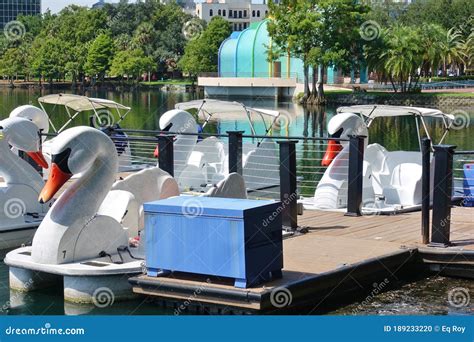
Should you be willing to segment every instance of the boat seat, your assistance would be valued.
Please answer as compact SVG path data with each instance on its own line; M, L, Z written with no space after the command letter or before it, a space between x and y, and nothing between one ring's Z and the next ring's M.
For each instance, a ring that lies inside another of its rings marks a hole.
M280 178L279 170L280 166L279 159L279 148L277 143L272 139L264 139L253 151L249 152L246 158L243 158L243 176L249 189L257 189L279 184Z
M190 164L192 164L198 167L202 167L203 171L206 175L208 184L213 178L216 173L223 173L224 169L223 161L225 160L225 154L226 156L224 145L218 138L214 137L209 137L198 143L192 153L188 162Z
M231 198L242 199L247 199L247 193L246 186L244 178L240 175L236 173L232 173L225 178L212 188L205 194L205 197Z
M386 204L400 204L405 206L410 205L416 205L421 203L421 189L422 167L420 164L414 163L403 163L398 165L393 169L390 186L384 188L384 193Z
M387 156L389 152L382 146L380 144L374 143L375 144L368 145L366 151L365 156L365 160L370 166L370 177L374 194L382 195L384 187L389 186L390 176L390 171L387 164Z

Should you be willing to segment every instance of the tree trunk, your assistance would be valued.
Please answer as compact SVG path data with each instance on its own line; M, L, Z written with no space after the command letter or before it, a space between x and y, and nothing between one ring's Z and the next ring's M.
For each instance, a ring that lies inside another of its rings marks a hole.
M317 104L324 104L326 101L324 91L324 79L325 75L326 67L327 66L323 65L321 67L321 72L320 79L318 80L317 99Z
M391 74L389 78L393 88L394 92L397 93L397 88L395 84L392 75L391 77Z
M315 100L317 97L317 92L318 67L313 65L312 85L312 96Z
M305 61L304 66L304 92L303 103L306 103L308 100L311 94L309 86L309 67L307 63Z

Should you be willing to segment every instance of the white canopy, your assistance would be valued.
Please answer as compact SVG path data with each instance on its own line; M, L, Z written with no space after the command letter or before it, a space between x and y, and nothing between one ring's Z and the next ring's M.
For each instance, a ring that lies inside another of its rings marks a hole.
M366 118L365 123L369 128L375 118L382 117L389 117L412 116L416 118L415 122L417 126L417 130L419 143L421 150L421 137L419 123L421 120L426 136L431 140L432 140L427 126L424 119L427 118L441 118L444 126L444 132L438 144L443 142L455 120L454 115L446 114L441 111L436 109L417 107L400 106L380 105L357 105L355 106L341 107L337 109L337 113L351 113L360 115L362 119Z
M241 103L233 101L224 101L212 99L204 99L202 100L196 100L188 102L180 103L176 104L175 107L176 109L185 110L193 109L203 110L210 115L225 114L229 113L232 114L246 113L242 110L254 112L270 116L275 118L280 116L280 112L273 110L256 108L248 107Z
M269 133L276 121L280 116L280 112L275 110L263 109L248 107L241 103L233 101L225 101L210 99L205 99L201 100L197 100L176 104L174 109L184 110L197 109L199 118L203 118L205 121L203 128L213 119L217 119L221 116L228 119L231 118L241 118L243 114L247 118L253 135L257 135L256 130L253 120L252 112L258 115L256 117L260 117L265 127L265 136ZM265 121L265 117L269 117L271 119L271 123L269 126Z
M445 114L439 110L435 109L428 108L414 107L400 106L380 105L357 105L355 106L341 107L337 109L337 113L352 113L362 115L372 120L378 117L412 116L412 115L424 117L430 117L445 118L451 121L455 119L453 115Z
M111 100L95 98L91 98L84 96L68 94L54 94L41 97L37 100L42 104L60 105L67 107L77 112L105 109L118 109L125 110L129 111L131 108Z
M38 101L44 112L48 113L44 107L44 104L63 106L65 109L68 120L61 128L57 129L49 116L49 122L55 133L60 133L69 126L72 121L83 112L88 111L94 111L95 120L98 124L102 122L101 116L99 114L101 110L108 110L108 115L113 115L112 110L116 111L118 119L114 118L114 122L118 125L122 122L131 110L131 108L111 100L95 98L91 98L84 96L69 94L53 94L38 98Z

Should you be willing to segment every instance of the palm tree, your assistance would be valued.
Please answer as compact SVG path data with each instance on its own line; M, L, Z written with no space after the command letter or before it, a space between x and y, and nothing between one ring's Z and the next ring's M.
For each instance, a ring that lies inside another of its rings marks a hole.
M384 65L385 69L392 81L395 80L399 83L401 92L406 92L411 90L412 82L416 74L416 72L422 63L423 57L422 48L420 42L420 33L418 29L411 27L395 26L388 32L387 41L388 49L381 53L381 58L385 61Z
M422 27L421 30L422 37L421 39L423 55L423 63L421 67L423 71L427 74L431 71L435 76L442 59L442 52L443 48L442 44L446 35L446 30L442 27L438 25L434 24L429 24Z
M462 46L462 56L464 64L466 69L471 69L471 68L474 64L474 29L469 35Z
M463 47L464 43L461 32L454 28L452 28L447 31L443 41L441 44L441 49L443 65L443 70L445 77L447 74L447 66L456 63L463 63Z

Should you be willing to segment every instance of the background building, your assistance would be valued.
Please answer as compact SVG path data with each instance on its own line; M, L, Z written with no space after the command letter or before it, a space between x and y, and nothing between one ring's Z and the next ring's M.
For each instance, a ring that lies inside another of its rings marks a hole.
M41 0L0 0L0 23L1 29L9 22L17 19L20 14L27 15L34 15L41 14Z
M206 0L208 1L196 4L196 10L195 14L200 18L208 22L215 16L219 16L231 22L233 31L241 31L249 27L252 22L259 22L266 18L268 14L268 6L265 0L260 3L253 3L252 0Z
M94 9L102 8L104 7L106 3L105 0L99 0L98 2L93 4L92 7Z

